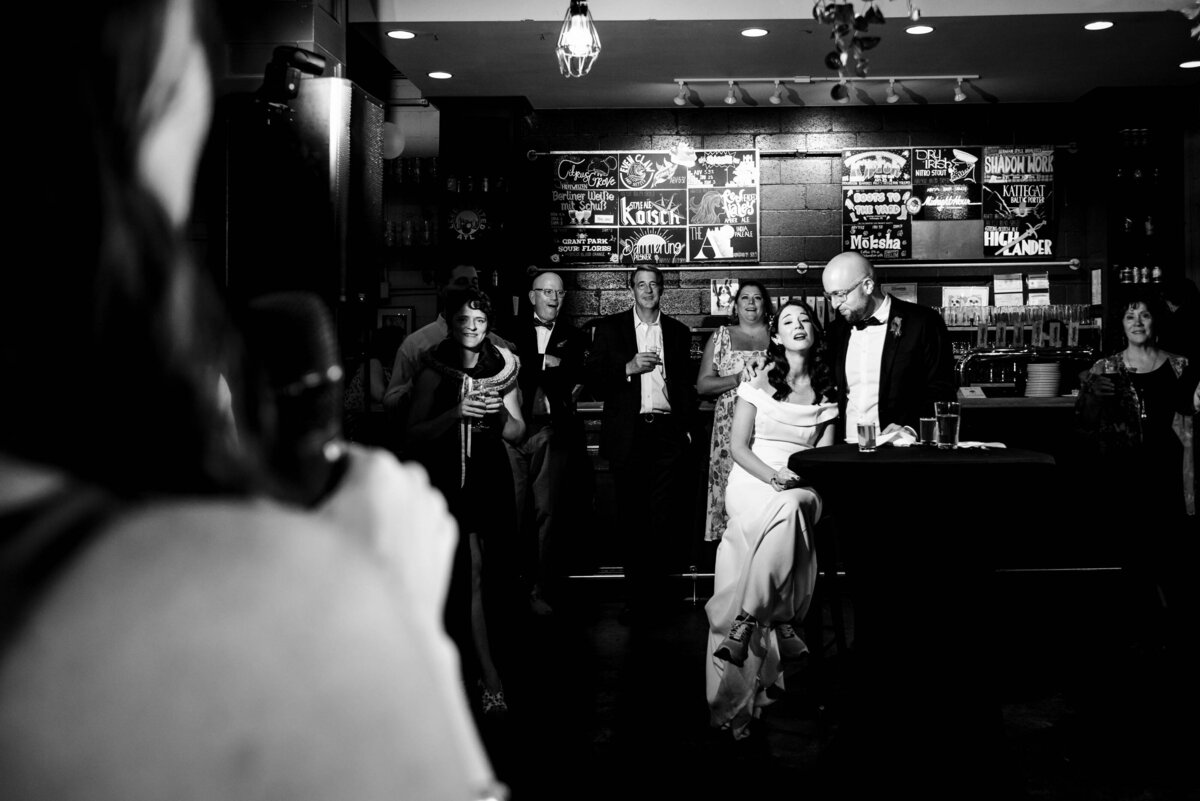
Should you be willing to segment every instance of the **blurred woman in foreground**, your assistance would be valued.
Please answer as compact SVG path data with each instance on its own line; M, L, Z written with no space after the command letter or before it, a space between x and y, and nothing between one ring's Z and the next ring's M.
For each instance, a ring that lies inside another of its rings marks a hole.
M18 81L16 104L46 125L28 139L10 177L23 199L11 228L43 253L4 292L3 371L21 385L4 394L0 451L0 766L5 799L323 798L400 799L495 797L494 780L456 681L457 657L439 621L456 533L442 500L419 469L402 467L385 452L351 449L349 469L336 491L314 512L299 512L266 498L271 484L249 431L235 431L231 420L244 420L237 340L213 294L186 258L180 233L190 214L195 170L211 117L210 60L201 36L206 14L191 0L116 0L73 6L66 26L57 7L34 3L15 10L17 30L58 32L36 81Z

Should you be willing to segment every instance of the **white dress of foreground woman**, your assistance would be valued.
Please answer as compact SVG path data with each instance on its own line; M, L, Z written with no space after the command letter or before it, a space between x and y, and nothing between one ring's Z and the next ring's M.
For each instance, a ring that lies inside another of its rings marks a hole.
M755 476L740 464L733 465L726 490L726 507L731 520L716 554L714 594L705 607L709 621L706 679L712 726L730 729L735 738L747 737L750 720L757 717L784 683L779 635L796 636L791 625L802 620L812 597L817 568L811 533L821 514L821 498L807 486L793 486L798 480ZM737 391L739 404L749 404L754 410L751 451L769 470L787 475L787 458L797 451L831 443L837 404L823 402L795 403L798 392L779 402L765 380L741 384ZM756 619L742 666L713 655L742 612ZM793 641L788 649L794 653L804 647ZM784 489L778 489L770 481L783 481Z

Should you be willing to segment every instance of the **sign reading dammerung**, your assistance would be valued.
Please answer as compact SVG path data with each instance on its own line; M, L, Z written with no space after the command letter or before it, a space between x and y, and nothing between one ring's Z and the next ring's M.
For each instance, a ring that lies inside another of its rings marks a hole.
M697 261L757 261L759 257L759 153L755 150L698 150L682 145L671 151L551 153L550 230L551 262L655 263L670 264Z

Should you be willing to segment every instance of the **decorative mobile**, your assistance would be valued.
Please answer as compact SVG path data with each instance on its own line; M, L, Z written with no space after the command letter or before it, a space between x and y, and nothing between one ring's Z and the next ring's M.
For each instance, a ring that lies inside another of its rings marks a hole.
M813 7L813 16L818 22L830 26L835 47L825 58L825 65L838 72L839 76L845 78L849 70L860 79L867 76L869 61L864 53L878 45L881 40L879 36L869 35L871 24L881 25L885 23L885 17L878 7L877 0L868 0L862 13L857 12L853 0L816 0ZM908 0L908 18L913 21L920 20L920 10L913 5L913 0Z

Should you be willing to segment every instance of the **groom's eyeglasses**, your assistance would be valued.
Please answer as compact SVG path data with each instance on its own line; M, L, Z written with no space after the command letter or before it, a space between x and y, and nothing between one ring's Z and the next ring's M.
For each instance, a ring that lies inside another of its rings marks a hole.
M547 288L533 289L533 291L541 293L545 298L550 299L564 298L568 295L566 290L558 290Z
M864 276L849 288L836 290L829 292L823 292L823 295L827 301L834 301L841 302L845 300L849 294L860 286L869 276Z

